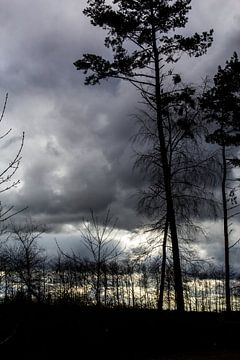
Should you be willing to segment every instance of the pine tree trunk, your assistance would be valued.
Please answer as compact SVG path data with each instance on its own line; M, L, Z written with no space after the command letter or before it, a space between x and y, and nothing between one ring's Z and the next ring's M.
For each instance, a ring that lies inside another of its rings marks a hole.
M157 117L157 121L158 133L160 149L163 171L165 191L167 206L167 211L169 219L169 224L171 236L173 257L174 279L174 283L177 311L184 311L184 304L183 289L181 267L180 263L179 246L178 241L176 221L174 208L171 185L171 172L169 166L163 126L163 122L161 104L161 90L160 92L161 84L160 80L159 53L157 47L156 32L155 34L154 20L152 22L152 42L154 59L155 71L155 93L156 99ZM153 6L152 9L152 19L154 19L153 11Z

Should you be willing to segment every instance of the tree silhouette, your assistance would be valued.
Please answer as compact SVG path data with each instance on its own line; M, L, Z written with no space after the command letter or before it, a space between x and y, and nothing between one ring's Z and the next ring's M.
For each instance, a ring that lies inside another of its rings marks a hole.
M216 163L214 154L205 147L205 139L206 127L202 122L200 107L195 89L186 86L180 96L172 95L170 100L166 99L164 110L163 124L169 162L173 202L175 210L176 222L179 234L183 240L187 236L187 240L195 237L200 227L195 224L194 220L205 209L210 213L215 213L215 203L211 189L216 177ZM162 248L162 262L159 306L161 310L163 302L163 296L165 265L169 223L165 193L163 183L163 171L162 164L159 160L161 157L155 119L155 112L150 109L137 116L138 128L137 134L133 137L134 145L137 145L135 166L143 172L147 178L147 183L139 192L140 199L138 208L150 218L151 223L147 225L147 231L161 231L163 239ZM154 241L150 240L154 250L160 240ZM177 86L173 84L173 90L177 90ZM151 247L147 246L150 252ZM184 232L184 236L180 235Z
M222 169L221 189L222 193L222 202L224 229L225 263L225 285L226 307L227 312L231 310L230 291L230 275L229 252L229 219L235 215L228 212L235 209L238 206L233 186L229 189L231 181L228 176L232 169L240 166L240 162L234 149L240 145L240 124L239 120L240 116L240 63L237 55L235 52L230 60L226 62L224 69L219 66L217 74L213 78L214 83L212 87L205 93L202 99L202 107L205 112L206 120L211 124L211 128L207 137L207 142L219 145L221 149L221 153L220 158Z
M182 280L177 231L174 206L173 202L169 161L167 154L166 142L163 125L163 103L167 90L165 85L167 77L171 76L176 83L179 77L171 71L163 72L165 64L177 62L183 52L191 56L200 56L205 53L212 42L212 31L187 37L176 33L177 29L185 27L191 0L164 1L152 0L135 1L129 0L113 0L113 6L107 4L105 0L88 0L88 7L84 10L84 14L91 18L91 23L108 31L108 35L105 39L105 46L112 49L113 62L95 54L86 54L74 64L78 70L82 70L87 75L84 83L94 85L103 79L112 78L122 79L128 81L135 86L156 111L157 131L160 149L161 161L163 169L164 187L169 218L169 225L172 244L176 299L178 311L184 311L184 305Z
M4 167L0 169L0 193L3 193L17 186L21 181L15 179L15 175L18 169L20 164L22 151L23 149L25 135L23 131L23 133L20 140L20 144L18 149L16 153L10 161ZM5 206L0 200L0 222L4 222L9 219L13 216L24 210L25 209L14 210L14 206ZM8 99L8 94L6 94L4 104L2 109L2 113L0 115L0 124L2 124L6 110ZM1 134L0 135L0 140L5 140L11 132L13 130L10 128L9 130Z
M116 232L116 220L111 217L109 209L102 222L100 220L94 213L91 209L91 215L89 219L84 221L80 231L83 243L89 251L89 253L92 257L95 263L96 267L96 301L99 306L101 302L101 277L107 262L111 261L117 258L120 253L119 246L119 242L114 239Z
M101 305L102 277L105 277L104 281L105 293L107 288L106 279L106 268L108 263L117 259L120 254L121 254L120 241L115 239L116 233L116 226L117 220L112 217L109 209L103 218L99 218L91 209L90 215L87 219L83 218L81 226L79 229L81 236L81 241L88 251L87 261L89 268L93 274L93 279L95 294L95 298L97 306ZM58 249L62 255L74 263L79 264L83 262L82 254L78 254L73 250L71 255L64 253L57 243Z
M19 224L12 222L10 226L10 233L5 250L5 255L8 267L12 272L17 274L23 287L26 287L26 294L28 301L32 301L32 296L36 297L36 299L41 300L41 284L43 280L42 274L46 258L43 249L39 246L38 241L40 237L45 230L44 227L33 223L31 219L27 218L24 224Z

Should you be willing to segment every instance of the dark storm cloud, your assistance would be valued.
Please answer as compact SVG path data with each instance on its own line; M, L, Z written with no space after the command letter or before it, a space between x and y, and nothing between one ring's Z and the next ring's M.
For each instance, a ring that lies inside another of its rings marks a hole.
M69 222L74 222L92 208L101 213L117 201L118 189L129 185L133 189L131 174L129 138L133 129L133 122L128 116L136 99L134 93L126 95L126 89L116 81L110 82L101 88L84 88L83 83L83 76L77 72L72 64L81 52L94 51L99 52L104 34L94 32L81 14L83 6L79 6L79 1L70 1L67 6L57 2L51 3L43 1L35 6L29 1L7 3L3 1L2 5L5 9L3 26L4 30L4 43L5 57L0 75L3 85L10 93L10 103L8 107L8 117L21 130L27 131L22 166L19 175L22 179L22 185L16 194L12 192L8 197L18 207L28 206L34 214L44 216L46 222L52 221L64 223L63 216ZM131 218L128 223L121 222L121 226L133 226ZM120 209L123 214L125 209Z
M71 99L69 104L60 105L53 115L52 122L48 126L49 134L44 137L42 145L40 141L32 163L25 167L23 186L16 197L18 207L25 202L35 214L46 212L46 220L49 215L72 215L72 221L76 221L76 213L80 217L89 213L90 207L98 212L104 212L118 200L119 189L123 188L125 192L134 192L140 180L132 171L133 162L129 138L132 126L127 123L134 120L128 118L128 109L131 105L132 97L130 101L126 96L121 96L122 100L117 99L106 94L100 95L86 105L86 99L78 99L78 95ZM123 215L127 207L133 208L133 200L123 204L126 208L119 209ZM121 222L122 227L132 225L132 221L130 217L125 224ZM111 99L107 112L102 104ZM118 136L114 133L114 124L116 124ZM125 110L120 111L121 105ZM33 140L30 145L34 148ZM128 126L128 133L124 132ZM122 126L124 131L120 131Z
M135 133L135 121L131 114L137 113L140 106L134 89L118 81L103 82L100 86L90 87L83 86L84 76L76 71L73 64L84 52L91 52L109 56L109 51L103 47L104 32L91 26L88 19L83 17L82 12L86 2L77 0L61 1L54 0L50 2L46 0L35 2L28 0L0 0L0 40L1 48L0 71L0 80L3 93L8 90L10 97L6 118L6 126L14 127L14 136L19 136L23 130L27 132L23 156L23 160L17 176L23 181L18 189L6 194L6 201L14 204L19 208L28 205L30 210L37 219L50 225L52 230L59 229L67 224L77 224L92 208L102 215L109 207L118 218L120 228L134 229L142 222L136 213L136 193L144 180L137 172L133 172L134 154L130 141L131 136ZM231 6L223 0L193 0L192 5L193 9L190 17L188 32L203 31L213 27L215 31L214 45L207 56L190 60L191 67L185 58L179 67L189 81L198 81L207 74L212 75L219 62L224 62L238 46L239 22L240 10L237 0L230 0Z

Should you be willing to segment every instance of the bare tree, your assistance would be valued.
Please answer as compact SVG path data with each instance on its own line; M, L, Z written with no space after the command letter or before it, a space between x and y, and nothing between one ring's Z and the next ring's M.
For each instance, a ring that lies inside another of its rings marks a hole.
M175 210L175 216L178 233L178 238L181 246L181 242L194 238L199 227L194 220L206 209L210 215L215 215L216 202L213 196L212 186L215 182L217 165L215 158L215 153L206 148L205 137L206 129L202 121L200 109L194 89L186 87L181 95L166 101L164 108L163 126L170 172L170 181L172 189L172 197ZM135 166L147 174L147 182L139 193L139 211L147 215L151 222L147 227L147 231L157 231L157 236L151 239L151 247L148 246L148 250L154 249L161 244L158 238L162 238L162 252L161 279L158 306L161 311L163 307L163 296L166 262L166 249L169 238L169 227L170 215L168 214L166 197L163 182L163 166L161 160L161 153L158 140L155 115L155 111L148 107L149 111L145 111L137 117L139 127L137 133L133 138L136 152L136 159ZM177 91L177 84L174 84L171 92ZM182 83L179 76L178 84Z
M22 151L23 149L25 135L23 131L20 141L20 144L16 153L8 163L7 165L0 169L0 194L5 192L17 186L21 181L15 179L15 175L18 169L20 164ZM24 210L25 209L15 210L13 206L5 206L0 200L0 222L4 222L13 216ZM2 112L0 116L0 125L2 124L6 110L8 98L8 94L6 94ZM10 133L11 133L12 129L11 128L0 135L0 140L6 140Z
M39 246L38 241L41 235L44 233L45 229L43 225L34 224L30 218L27 218L24 224L18 224L11 221L10 228L10 233L5 250L6 258L10 272L17 274L21 284L26 290L27 298L30 302L33 296L40 300L42 291L41 287L43 279L43 271L46 258L44 254L44 250Z
M113 219L113 218L110 214L110 210L108 210L105 216L101 221L94 213L92 209L89 220L84 220L82 226L80 230L82 240L85 246L88 250L94 261L96 265L96 301L98 305L101 303L101 277L103 269L107 262L109 262L117 258L120 254L120 242L115 240L117 219Z
M97 305L101 304L102 277L106 268L107 263L117 259L122 251L120 247L120 241L115 239L117 228L116 230L117 219L114 219L110 214L110 210L108 210L104 218L101 219L95 215L93 210L90 210L90 215L88 219L83 218L81 227L79 229L81 236L81 240L88 252L88 261L91 269L95 268L94 273L95 300ZM82 263L83 259L82 256L74 251L70 254L64 253L56 241L59 250L62 255L76 263ZM107 283L103 281L106 293L106 289Z

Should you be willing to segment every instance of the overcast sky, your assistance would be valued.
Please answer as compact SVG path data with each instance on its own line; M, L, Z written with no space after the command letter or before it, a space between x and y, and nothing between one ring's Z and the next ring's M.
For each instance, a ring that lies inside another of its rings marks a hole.
M81 14L86 4L86 0L0 0L0 86L2 103L6 92L9 92L9 101L2 129L13 128L11 136L1 144L2 162L9 161L14 154L20 141L21 133L25 130L26 136L21 165L17 175L22 184L17 188L5 194L4 201L19 208L28 206L30 212L34 218L50 227L52 232L48 239L56 233L70 245L78 236L77 228L82 217L87 215L90 208L100 215L110 207L113 215L119 217L119 227L125 230L124 234L126 238L132 236L131 231L141 225L143 221L136 213L136 194L144 179L132 171L134 159L130 138L135 132L135 121L132 116L138 110L137 95L134 89L119 81L110 81L94 87L83 86L84 76L76 71L73 64L85 52L104 54L103 40L104 36L101 30L91 26L88 19ZM179 69L186 80L193 82L198 82L207 75L212 75L216 70L218 64L224 64L234 51L240 52L240 0L193 0L187 32L199 32L214 28L214 42L207 56L179 64ZM208 247L207 256L221 256L218 245L221 232Z

